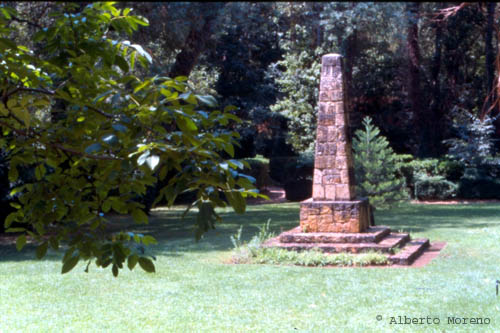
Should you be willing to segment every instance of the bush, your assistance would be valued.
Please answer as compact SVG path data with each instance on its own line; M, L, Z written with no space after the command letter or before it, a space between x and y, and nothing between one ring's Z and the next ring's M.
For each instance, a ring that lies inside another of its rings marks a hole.
M237 159L247 158L251 158L255 157L256 153L255 137L257 133L254 129L250 128L245 128L239 131L240 137L238 140L238 144L234 145L234 158Z
M464 163L458 161L450 160L440 160L439 164L438 165L438 170L439 174L446 178L448 180L454 182L458 181L463 175L465 170L465 167Z
M414 194L416 198L420 200L439 199L447 199L456 197L458 189L458 185L445 179L444 177L440 176L420 176L415 183L415 190Z
M427 193L421 193L428 199L442 199L445 195L438 194L434 197L428 197L432 192L431 188L451 188L449 184L444 186L443 180L449 182L452 184L458 182L464 172L464 163L457 161L445 159L436 159L432 158L426 159L415 159L410 155L399 155L398 169L398 173L404 177L406 185L409 190L409 192L413 194L414 198L418 198L417 192L423 191ZM417 182L420 182L421 189L417 190L416 187ZM437 186L437 183L443 183L443 184ZM429 191L424 190L429 187ZM432 178L434 180L428 180Z
M256 187L260 190L264 189L273 184L272 180L269 174L269 162L262 159L256 158L249 159L243 159L248 163L251 168L244 168L243 173L247 175L251 176L256 179Z
M476 167L471 167L466 169L464 174L459 183L458 193L459 197L466 199L500 199L500 180L498 176L500 173L500 166L496 165L483 165Z
M271 158L270 163L270 176L284 186L287 200L294 201L300 201L311 197L312 193L312 181L314 166L314 155L311 153L304 153L298 156L279 157Z
M285 196L288 201L302 201L307 199L312 196L312 188L313 184L311 179L301 179L299 180L286 182L284 186Z
M493 137L495 127L493 123L494 119L488 116L483 119L465 110L458 108L452 111L453 119L453 128L456 137L442 142L449 147L448 153L452 158L461 162L468 166L475 166L487 163L487 161L493 153L494 146Z
M357 196L368 197L372 205L376 207L386 207L396 202L407 199L408 195L406 191L404 178L398 176L398 158L390 146L386 138L380 135L379 129L373 125L370 118L366 117L363 121L364 130L357 130L353 139L354 161Z

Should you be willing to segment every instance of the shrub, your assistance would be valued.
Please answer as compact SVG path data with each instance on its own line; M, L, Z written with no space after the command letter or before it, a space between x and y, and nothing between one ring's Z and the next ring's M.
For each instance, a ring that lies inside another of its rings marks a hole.
M256 153L255 137L257 133L253 128L244 128L239 131L240 137L237 141L237 143L234 148L234 158L238 159L245 158L251 158L255 157Z
M492 155L494 146L493 141L494 126L492 117L486 116L482 119L464 110L452 110L454 118L453 130L455 131L456 137L442 142L449 146L448 154L454 159L464 163L468 166L473 166L485 164L488 158Z
M260 190L264 189L273 184L271 177L269 175L269 162L262 159L256 158L243 159L249 164L250 168L244 168L243 173L251 176L256 179L256 187Z
M440 160L439 164L438 165L438 170L439 174L446 178L447 180L455 182L459 180L463 175L465 170L465 166L463 162L452 160Z
M279 157L271 158L270 163L270 176L284 186L286 196L287 200L294 201L302 201L312 196L312 179L314 167L314 155L308 151L307 153L303 153L298 156Z
M387 257L381 253L371 252L358 254L344 253L339 253L329 254L321 252L319 249L315 249L299 252L276 248L259 248L247 261L248 263L271 264L310 266L325 266L329 265L336 266L355 266L378 265L383 265L388 263Z
M412 195L416 198L421 198L416 194L425 191L421 194L427 199L443 199L447 195L436 193L436 197L429 197L433 191L429 188L447 188L451 190L452 184L457 182L462 176L464 172L464 163L455 160L428 158L430 159L415 159L410 155L398 155L399 162L397 163L398 173L404 177L406 185ZM417 190L416 187L418 181L422 189ZM445 181L451 183L446 185Z
M500 199L500 181L498 177L500 173L500 166L496 165L484 165L476 167L470 167L466 169L464 174L459 183L458 193L459 197L467 199Z
M406 191L404 178L398 177L397 156L393 151L385 137L381 136L378 128L372 124L371 118L367 117L363 121L364 130L360 130L356 131L353 141L354 159L355 174L357 186L356 188L358 196L369 198L372 205L376 207L386 207L396 202L407 199L408 195Z
M415 188L414 192L415 198L420 200L437 199L447 199L456 197L458 189L458 185L445 179L444 177L440 176L428 176L424 175L419 177L415 183Z

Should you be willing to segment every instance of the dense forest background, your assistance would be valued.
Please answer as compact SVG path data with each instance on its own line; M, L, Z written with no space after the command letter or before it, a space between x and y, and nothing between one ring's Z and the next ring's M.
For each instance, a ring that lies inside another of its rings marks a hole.
M500 61L498 54L500 7L495 3L392 3L238 2L198 3L194 2L120 2L117 7L134 7L134 13L148 18L150 25L133 33L132 40L144 46L154 62L147 73L140 73L141 67L136 69L138 75L188 76L193 92L214 95L221 105L236 105L236 113L243 121L234 128L242 136L235 158L252 158L259 154L270 159L270 174L283 183L287 183L286 174L294 181L309 177L314 142L321 56L327 53L341 53L345 58L347 92L351 102L351 134L365 130L363 120L367 115L393 150L395 167L411 196L433 198L446 196L498 197L497 191L489 192L492 187L498 188L498 140L500 133L497 84ZM50 13L62 4L54 2L19 2L14 5L23 16L16 19L16 24L23 28L17 38L36 50L31 38L33 31L50 24ZM272 166L284 166L282 157L295 157L294 171L281 173ZM472 188L471 181L482 189L474 195L466 194L459 186ZM426 190L420 196L416 191L418 180ZM305 176L298 171L305 164ZM375 162L372 168L384 168Z

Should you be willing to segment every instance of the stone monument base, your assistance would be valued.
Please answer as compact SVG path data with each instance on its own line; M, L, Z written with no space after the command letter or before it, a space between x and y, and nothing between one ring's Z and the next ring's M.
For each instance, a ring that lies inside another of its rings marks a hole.
M390 264L409 265L427 249L430 244L428 239L423 238L411 240L409 234L391 232L390 228L383 226L369 227L363 232L359 233L303 232L300 226L282 233L278 236L270 239L261 245L264 247L271 247L289 250L298 251L318 249L326 253L338 253L345 252L355 254L373 251L386 255Z
M316 200L311 198L302 202L300 206L300 226L282 233L278 236L267 241L261 246L266 247L274 247L296 251L309 250L315 248L327 253L336 253L345 252L354 254L374 251L386 255L390 264L409 265L429 247L429 240L424 238L412 240L409 234L392 232L388 227L373 225L371 210L368 199L337 201L327 200Z
M302 202L300 206L300 225L302 232L306 233L313 232L350 233L358 233L363 232L371 225L371 214L368 199L364 199L349 201L321 201L310 198Z

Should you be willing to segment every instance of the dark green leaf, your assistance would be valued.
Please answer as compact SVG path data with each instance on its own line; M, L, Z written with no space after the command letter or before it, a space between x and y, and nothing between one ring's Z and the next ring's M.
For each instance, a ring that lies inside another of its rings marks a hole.
M154 273L155 271L155 267L151 259L143 257L140 257L138 260L140 267L145 271L149 273Z
M48 247L48 242L44 242L38 246L36 250L36 257L39 259L43 258L46 254Z
M240 192L236 191L232 191L234 192L225 192L225 195L228 200L228 201L233 208L236 213L241 214L245 212L246 207L246 203L245 199Z
M130 270L131 270L135 267L137 263L139 258L136 254L133 254L129 256L127 261L127 265L129 269Z
M27 239L26 241L26 236L25 234L21 234L23 235L18 236L16 240L16 247L18 251L23 250L21 249L25 246Z
M118 123L114 123L113 125L112 123L112 128L119 132L122 132L123 133L127 131L127 127L123 125Z
M126 60L122 57L117 55L115 58L115 61L116 63L120 68L123 72L127 73L129 70L129 66Z
M101 145L100 143L96 143L92 144L85 149L85 153L90 154L91 154L100 150L102 146Z
M145 235L142 240L143 244L147 246L152 244L154 245L158 244L157 240L153 237L149 235Z
M79 255L72 255L64 262L62 268L61 273L64 274L70 271L76 266L79 261L80 257Z
M5 229L8 229L13 222L14 222L16 217L17 217L17 214L18 213L14 212L8 215L4 222L4 225Z
M148 216L140 209L134 209L132 212L132 216L135 222L138 223L143 224L147 224L148 222Z

